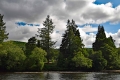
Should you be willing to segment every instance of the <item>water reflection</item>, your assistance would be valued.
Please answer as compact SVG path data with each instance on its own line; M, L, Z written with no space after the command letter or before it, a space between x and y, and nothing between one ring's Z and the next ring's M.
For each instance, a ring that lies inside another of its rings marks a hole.
M43 73L0 73L0 80L120 80L120 74L118 73L94 73L96 72L90 73L66 73L52 72L45 72Z
M62 80L85 80L85 79L87 75L82 73L81 74L75 73L63 73L60 75L61 79Z
M120 80L120 74L118 73L110 73L98 74L96 73L94 76L95 80Z

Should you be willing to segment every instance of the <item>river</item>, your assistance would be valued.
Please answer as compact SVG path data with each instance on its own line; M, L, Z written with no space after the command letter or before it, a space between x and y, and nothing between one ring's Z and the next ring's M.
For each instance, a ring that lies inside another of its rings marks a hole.
M77 73L73 72L75 73L69 72L45 72L41 73L0 73L0 80L120 80L120 73L103 73L97 72L85 73L81 73L75 72Z

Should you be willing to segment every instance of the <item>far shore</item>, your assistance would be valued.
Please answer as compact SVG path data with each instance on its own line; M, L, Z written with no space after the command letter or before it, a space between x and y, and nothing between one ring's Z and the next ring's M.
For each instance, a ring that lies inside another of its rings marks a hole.
M120 70L104 70L101 72L113 73L120 73Z
M92 72L88 72L76 71L43 71L41 72L13 72L16 73L90 73Z
M47 71L35 72L0 72L1 73L23 73L27 74L40 73L120 73L120 70L104 70L102 71L94 71L88 72L90 71L86 72L88 71Z

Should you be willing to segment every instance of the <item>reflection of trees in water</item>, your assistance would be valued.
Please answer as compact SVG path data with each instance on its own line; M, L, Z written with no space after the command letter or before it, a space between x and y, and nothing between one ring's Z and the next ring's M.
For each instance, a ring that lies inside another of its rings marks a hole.
M97 73L94 75L94 79L95 78L98 80L120 80L120 74L118 73Z
M61 79L62 80L86 80L86 74L82 73L61 73L61 77L60 75Z
M0 80L40 80L40 79L44 80L44 76L43 73L0 73Z
M65 73L51 72L45 72L43 73L0 73L0 80L120 80L120 74L118 73L94 73L96 72L88 73Z
M46 79L50 79L51 77L50 73L46 73L45 77Z

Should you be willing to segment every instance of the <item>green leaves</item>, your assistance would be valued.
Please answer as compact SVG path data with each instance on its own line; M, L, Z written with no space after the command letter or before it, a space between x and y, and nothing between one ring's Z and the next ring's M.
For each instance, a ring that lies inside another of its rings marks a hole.
M119 56L114 43L115 42L112 37L113 36L111 36L107 38L106 37L105 32L103 26L98 26L98 33L96 35L96 39L94 43L93 44L93 50L96 51L101 51L101 54L103 57L96 59L95 57L96 60L92 60L94 61L93 64L96 65L96 64L101 66L101 67L98 68L103 69L102 66L104 67L107 69L118 69L116 68L120 67L120 63L117 61L119 61L119 57L117 56ZM107 62L107 63L106 67L103 65L100 65L98 62L100 61L102 61L103 64L106 64L106 60ZM95 55L100 55L98 53ZM99 61L97 62L95 61Z
M103 57L107 60L107 69L115 69L119 67L120 67L120 63L118 62L119 60L118 53L116 49L112 47L107 44L104 44L103 48L102 46L101 49ZM115 65L116 65L116 66L115 67Z
M87 67L91 67L92 63L91 65L92 61L91 61L87 58L84 56L87 56L88 57L87 52L83 49L84 45L82 42L82 40L80 36L79 30L76 28L78 27L72 19L71 23L70 20L68 20L67 25L67 30L66 30L64 35L63 36L62 42L60 46L60 54L58 60L58 66L65 67L63 68L73 69L79 66L80 67L84 67L82 66ZM82 54L77 54L75 53L80 53L83 52Z
M24 54L24 51L23 53L22 49L15 45L11 42L6 42L2 43L2 46L0 48L0 65L1 69L8 70L14 70L18 71L23 70L24 67L22 67L23 65L23 63L26 57Z
M29 69L27 70L37 71L41 71L43 69L45 56L47 53L43 50L40 48L37 47L35 48L34 49L31 54L31 56L30 54L26 61L26 65L27 63L26 67Z
M93 69L99 71L104 70L106 68L107 64L107 60L103 58L105 57L102 56L102 52L100 51L95 51L92 55L93 65Z
M84 56L82 52L80 50L79 53L78 51L72 59L75 63L76 67L81 67L79 68L83 67L81 68L85 67L90 68L92 67L92 60Z

